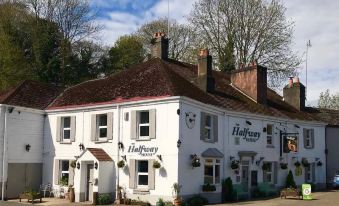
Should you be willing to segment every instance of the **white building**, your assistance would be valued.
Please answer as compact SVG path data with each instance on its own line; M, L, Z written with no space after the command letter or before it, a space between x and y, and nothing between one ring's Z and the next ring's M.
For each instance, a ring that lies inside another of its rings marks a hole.
M85 82L67 89L45 109L43 148L43 183L53 183L54 187L58 187L62 181L74 186L76 202L92 201L94 192L116 195L116 188L121 186L129 198L147 200L154 204L160 196L167 200L173 200L172 185L176 182L183 186L181 196L186 198L196 194L204 195L212 202L221 202L221 181L230 176L234 184L242 184L245 190L252 191L260 183L265 182L273 184L278 187L283 187L289 170L293 171L297 185L307 182L315 184L319 188L324 187L326 182L325 135L325 124L309 113L305 107L304 87L300 82L291 80L284 90L284 99L273 91L267 88L267 72L265 67L253 65L230 74L212 71L212 58L205 49L200 53L197 66L168 59L168 41L165 36L157 33L154 39L152 52L153 58L130 69L102 79ZM300 167L303 173L296 176L294 163L298 161L310 163L310 167ZM208 183L215 186L216 192L202 192L202 186ZM201 167L192 167L192 160L200 161ZM161 164L160 169L154 169L153 165L155 161ZM230 169L231 162L238 164L238 169ZM121 161L125 163L124 167L117 168ZM287 169L282 169L280 164L287 164ZM75 168L70 167L71 162Z

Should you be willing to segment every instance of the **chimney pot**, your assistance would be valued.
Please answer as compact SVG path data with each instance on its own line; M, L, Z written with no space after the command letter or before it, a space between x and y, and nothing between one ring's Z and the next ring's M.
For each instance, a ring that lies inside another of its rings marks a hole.
M306 98L305 93L305 88L304 86L300 81L298 77L293 77L295 78L290 77L289 82L289 84L284 87L283 92L283 97L285 102L286 102L295 108L299 110L304 110L305 106L305 102Z
M289 86L291 87L293 84L293 77L290 77L288 83Z
M165 33L161 32L156 32L155 34L154 32L153 38L151 42L152 43L152 47L151 51L152 57L155 57L160 58L166 60L168 59L168 49L169 43Z
M206 47L205 49L201 49L199 55L201 57L205 57L209 56L209 51Z

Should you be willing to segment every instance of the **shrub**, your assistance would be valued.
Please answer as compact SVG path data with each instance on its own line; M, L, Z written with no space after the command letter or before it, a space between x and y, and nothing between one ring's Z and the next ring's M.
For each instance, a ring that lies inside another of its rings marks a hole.
M290 170L287 176L286 181L286 188L297 188L296 185L296 183L295 183L292 171Z
M196 195L192 197L188 199L187 198L186 205L187 206L202 206L208 204L208 200L207 199L200 196L200 195Z
M65 176L63 177L59 180L59 184L62 186L68 186L68 177Z
M216 191L216 189L215 185L212 185L208 183L206 185L205 183L202 187L202 191L207 192L211 192Z
M97 203L100 205L107 205L111 203L112 201L112 199L110 195L108 194L99 194L99 196L97 198Z
M232 180L229 176L227 179L223 180L222 185L222 189L223 201L233 201L233 185Z
M156 206L165 206L165 204L162 198L159 198L156 204Z
M131 200L131 205L146 206L150 206L152 205L148 202L146 202L139 200Z

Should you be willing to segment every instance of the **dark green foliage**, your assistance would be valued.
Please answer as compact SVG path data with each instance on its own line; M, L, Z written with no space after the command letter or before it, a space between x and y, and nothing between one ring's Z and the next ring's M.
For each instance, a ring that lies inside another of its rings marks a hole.
M290 170L287 176L286 181L286 188L297 188L296 185L296 183L295 183L292 171Z
M222 195L223 201L227 201L228 202L233 201L233 186L232 179L229 177L225 179L222 182Z
M151 204L150 203L139 200L131 200L131 205L146 206L151 206Z
M212 185L208 183L206 185L205 183L202 187L202 191L207 192L211 192L216 191L216 189L215 185Z
M185 205L188 206L202 206L208 204L208 200L205 198L200 196L200 195L196 195L186 200Z
M112 199L110 195L108 194L99 194L99 196L97 198L97 203L100 205L107 205L111 203L112 201Z

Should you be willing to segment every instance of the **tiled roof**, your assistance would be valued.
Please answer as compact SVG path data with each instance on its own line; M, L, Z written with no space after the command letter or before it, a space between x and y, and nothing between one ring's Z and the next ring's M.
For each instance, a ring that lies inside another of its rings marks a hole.
M222 72L213 71L213 75L216 83L215 91L213 93L201 91L195 84L197 77L197 66L173 60L164 60L157 58L152 58L151 60L133 66L129 69L112 75L106 78L89 81L80 84L67 89L47 109L52 109L72 107L76 107L122 101L127 101L173 96L185 96L199 101L204 103L222 107L228 110L249 113L300 120L317 121L317 117L307 112L297 110L282 100L282 97L268 87L267 92L267 104L258 104L247 97L240 92L231 85L230 75Z
M339 110L328 109L318 108L306 108L308 113L309 113L315 116L321 121L328 123L330 125L335 126L339 126Z
M30 80L26 80L16 86L5 91L0 92L0 104L5 104L9 105L26 107L30 108L39 109L44 109L61 93L62 89L59 87L38 82Z
M87 150L91 152L95 158L99 161L112 161L111 157L102 149L100 148L87 148Z

